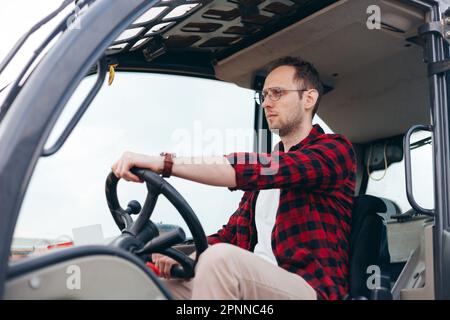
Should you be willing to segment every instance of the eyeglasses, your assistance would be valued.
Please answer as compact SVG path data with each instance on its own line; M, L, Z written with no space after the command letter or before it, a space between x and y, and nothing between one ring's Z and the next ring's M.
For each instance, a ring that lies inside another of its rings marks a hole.
M278 101L285 92L291 91L295 91L299 92L304 91L308 91L311 89L284 89L277 87L272 87L274 88L269 88L262 91L255 91L255 95L254 98L256 102L260 105L262 105L266 98L268 96L271 101Z

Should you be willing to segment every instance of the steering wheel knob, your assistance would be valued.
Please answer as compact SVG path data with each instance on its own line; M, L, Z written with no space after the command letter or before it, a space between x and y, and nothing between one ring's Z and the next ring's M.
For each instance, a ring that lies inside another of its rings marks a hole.
M139 202L135 200L133 200L128 203L127 209L124 210L130 215L134 215L139 214L142 208Z

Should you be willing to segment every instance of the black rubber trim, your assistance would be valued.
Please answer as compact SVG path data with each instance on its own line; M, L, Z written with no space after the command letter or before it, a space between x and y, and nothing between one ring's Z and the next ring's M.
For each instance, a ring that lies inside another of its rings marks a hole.
M159 280L140 259L128 252L117 248L95 245L90 245L88 246L84 246L68 248L59 251L59 250L41 256L33 257L29 257L23 260L10 264L7 273L7 281L23 275L30 272L34 272L46 267L74 259L96 255L102 255L118 257L128 261L140 268L158 287L167 299L173 299L172 295L169 292L162 284Z

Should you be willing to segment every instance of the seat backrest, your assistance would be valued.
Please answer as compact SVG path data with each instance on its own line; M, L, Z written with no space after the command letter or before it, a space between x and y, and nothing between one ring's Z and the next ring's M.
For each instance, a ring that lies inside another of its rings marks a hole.
M370 290L367 284L367 279L374 273L368 273L368 267L372 265L381 267L389 262L389 253L387 245L387 232L381 216L376 213L385 213L387 209L385 203L377 197L366 195L355 196L352 218L350 242L350 253L349 258L350 264L349 277L349 294L350 298L363 297L370 298Z

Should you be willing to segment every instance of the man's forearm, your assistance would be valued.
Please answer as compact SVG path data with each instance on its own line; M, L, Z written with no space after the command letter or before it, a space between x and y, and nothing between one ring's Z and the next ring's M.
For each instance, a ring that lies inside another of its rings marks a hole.
M236 187L236 180L235 171L226 158L221 156L214 157L175 157L173 160L172 175L189 180L201 183L215 186L232 187ZM138 182L142 182L140 178L134 175L130 170L134 167L148 169L159 174L162 173L164 166L164 157L160 156L152 156L125 151L119 159L112 165L111 169L118 178L122 178L128 181Z
M174 164L172 170L172 175L189 180L201 183L215 186L232 187L236 187L236 180L234 168L229 163L225 157L216 156L218 157L178 157L174 158Z

